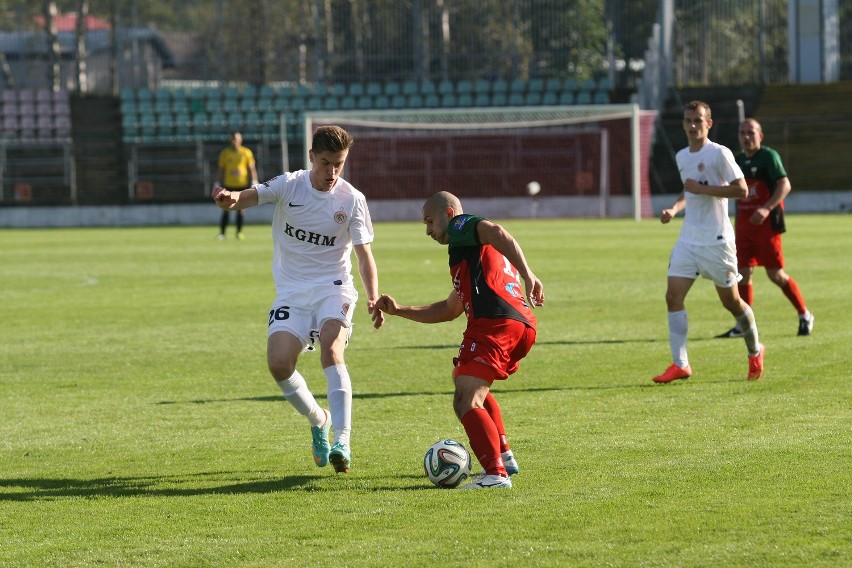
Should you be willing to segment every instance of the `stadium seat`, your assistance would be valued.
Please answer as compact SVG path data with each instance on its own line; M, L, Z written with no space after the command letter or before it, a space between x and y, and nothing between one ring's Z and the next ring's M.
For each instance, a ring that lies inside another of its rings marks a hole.
M388 81L384 85L383 93L389 97L392 97L401 93L401 87L399 83L395 81Z
M489 94L491 91L491 84L489 80L480 79L475 82L473 87L475 92L478 94L483 93Z
M347 87L345 83L339 82L335 82L330 89L331 94L337 97L341 97L347 95Z
M356 108L356 98L348 95L343 97L340 101L340 106L341 110L352 110Z
M510 92L508 96L508 102L509 106L524 106L525 102L525 98L523 93L519 92Z
M364 85L358 82L353 82L348 86L348 90L347 92L349 96L355 97L359 97L364 95Z
M327 95L323 100L322 110L338 110L340 106L340 98L336 96L332 95Z
M409 108L424 108L424 103L422 95L418 94L419 93L415 93L408 96L407 99L406 106Z
M469 92L465 93L457 94L457 106L464 108L470 108L474 106L473 94Z
M56 138L63 141L69 139L70 139L72 131L70 116L66 115L56 115L54 118L54 126Z
M325 84L321 83L316 83L313 87L309 95L323 97L329 94L329 88Z
M443 108L452 108L458 105L457 97L452 93L446 93L440 96L440 106Z
M424 96L424 108L438 108L440 105L440 99L437 93L429 93Z
M373 97L365 94L358 97L356 101L356 107L359 109L373 109Z
M496 107L500 107L507 106L508 102L506 92L496 92L491 95L491 106Z
M323 109L323 104L324 100L318 96L312 96L306 99L305 110L310 111L314 111Z
M555 78L550 78L545 82L544 91L550 93L555 93L557 94L562 91L563 83L561 79Z
M240 109L238 100L235 98L225 98L222 103L222 111L226 113L232 113L237 111Z
M396 109L401 109L406 107L407 103L405 95L400 94L396 94L391 97L390 102L390 107Z
M564 91L559 94L558 105L573 105L575 102L575 96L573 91Z
M491 90L492 94L497 93L506 93L508 90L508 83L502 79L498 79L491 82Z
M542 93L538 91L531 91L526 93L525 98L525 104L528 106L538 106L542 104Z
M577 93L575 104L581 105L592 104L592 94L590 91L582 90Z
M419 92L419 88L416 82L412 81L407 81L402 84L401 90L402 94L408 96L420 93Z
M439 95L454 94L454 83L450 80L445 79L438 82L437 91Z
M576 79L570 78L563 80L562 85L562 92L569 91L573 92L579 90L579 85Z
M461 94L470 94L474 92L474 87L473 83L469 80L463 80L465 79L457 81L455 88L455 92L460 95Z
M547 106L554 106L558 104L558 96L557 92L551 91L545 91L541 96L541 104Z
M477 92L474 99L473 104L476 107L487 107L491 105L491 99L490 95L486 92Z
M420 83L419 92L423 95L437 94L437 88L433 82L429 80L425 80Z
M540 78L534 78L527 81L526 91L529 93L534 92L540 93L544 91L544 80Z
M383 88L381 84L372 80L371 82L368 82L365 88L365 94L370 96L375 97L383 93Z
M388 96L383 94L373 97L373 108L378 109L385 109L390 108L390 100Z
M595 80L591 78L587 78L580 84L580 89L584 91L592 92L597 89L597 85Z
M597 90L593 96L593 100L594 104L610 104L610 96L608 91L602 90Z
M525 80L519 79L514 79L510 84L509 89L510 93L526 93L527 84Z
M600 90L607 91L612 90L612 83L608 77L601 77L597 82L597 88L600 92Z

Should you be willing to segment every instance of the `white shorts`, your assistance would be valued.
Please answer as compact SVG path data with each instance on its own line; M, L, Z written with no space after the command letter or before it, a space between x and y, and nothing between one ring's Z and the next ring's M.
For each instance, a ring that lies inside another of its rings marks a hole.
M308 289L280 294L272 304L268 320L268 336L280 331L287 331L302 341L305 350L313 350L314 341L319 337L319 331L327 320L339 320L348 329L351 337L352 322L358 295L353 286L327 285L316 285Z
M691 245L678 240L671 253L668 271L668 276L695 279L700 276L710 279L720 288L729 288L736 285L742 278L738 271L735 245L731 243L725 243L710 245Z

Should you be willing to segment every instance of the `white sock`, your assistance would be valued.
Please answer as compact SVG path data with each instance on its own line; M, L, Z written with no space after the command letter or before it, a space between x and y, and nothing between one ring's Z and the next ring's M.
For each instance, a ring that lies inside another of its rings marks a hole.
M673 362L679 367L684 368L688 367L687 344L688 322L686 309L674 312L668 312L669 340Z
M327 394L333 429L333 444L339 443L349 445L350 440L351 422L352 396L351 381L345 364L340 364L323 369L327 379Z
M326 420L326 414L322 408L318 405L307 385L305 380L297 370L285 381L276 381L286 400L302 415L307 417L312 426L322 426Z
M743 332L745 341L750 355L756 355L760 352L758 330L752 308L746 304L745 311L740 315L736 317L737 324Z

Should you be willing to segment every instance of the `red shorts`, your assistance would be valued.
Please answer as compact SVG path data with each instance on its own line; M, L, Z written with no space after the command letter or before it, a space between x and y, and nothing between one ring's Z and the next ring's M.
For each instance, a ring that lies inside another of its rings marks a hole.
M760 226L759 230L737 230L736 241L738 266L763 266L768 269L778 269L784 267L784 262L781 239L781 233L774 232L767 226Z
M455 368L453 374L453 378L463 375L473 376L489 382L505 379L518 370L521 359L527 355L536 340L536 330L519 321L506 319L499 320L486 320L486 325L474 324L466 329L458 357L454 359Z

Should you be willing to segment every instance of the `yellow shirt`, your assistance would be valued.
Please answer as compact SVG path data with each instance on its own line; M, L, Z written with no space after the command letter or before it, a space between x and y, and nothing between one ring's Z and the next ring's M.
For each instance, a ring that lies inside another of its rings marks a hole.
M236 150L232 145L220 151L218 165L224 172L224 178L221 180L224 187L229 188L245 188L249 186L250 182L250 175L249 166L256 164L252 151L243 146Z

